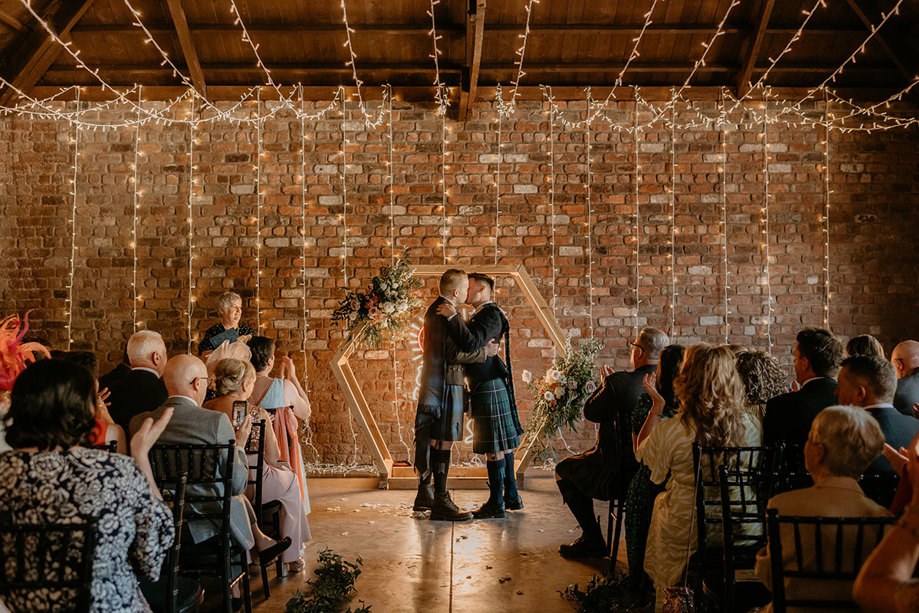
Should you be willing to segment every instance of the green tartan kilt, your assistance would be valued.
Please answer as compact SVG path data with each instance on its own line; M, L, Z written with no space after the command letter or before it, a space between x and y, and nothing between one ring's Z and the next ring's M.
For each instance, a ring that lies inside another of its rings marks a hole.
M500 379L494 379L477 384L471 393L471 415L474 426L473 451L478 454L493 453L516 449L520 443L520 437L523 433L516 425L512 412L512 408L504 381Z

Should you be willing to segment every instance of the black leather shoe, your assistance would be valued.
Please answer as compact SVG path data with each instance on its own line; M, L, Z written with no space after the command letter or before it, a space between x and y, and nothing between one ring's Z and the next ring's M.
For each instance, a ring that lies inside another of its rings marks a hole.
M522 510L524 507L522 498L518 495L514 497L504 497L504 505L507 510Z
M464 511L460 511L456 505L452 500L448 492L435 494L430 517L431 520L449 521L467 521L472 519L472 513Z
M506 517L505 507L504 506L489 500L478 509L473 512L473 517L476 519L504 518Z
M559 553L563 556L569 558L601 558L608 555L607 547L602 537L589 537L583 535L571 544L564 544L560 546Z
M283 537L285 538L276 542L276 544L264 550L258 551L259 558L259 562L262 567L266 567L275 561L278 556L289 548L292 542L290 537Z
M418 491L413 506L413 511L424 511L431 510L434 502L434 497L433 486L430 484L419 484Z

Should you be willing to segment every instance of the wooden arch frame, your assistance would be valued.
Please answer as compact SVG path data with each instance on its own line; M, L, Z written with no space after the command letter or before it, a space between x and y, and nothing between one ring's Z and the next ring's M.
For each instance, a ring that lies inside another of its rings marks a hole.
M370 450L374 465L380 472L380 489L414 489L417 485L417 478L412 467L393 466L393 459L361 388L360 381L351 368L349 359L359 347L354 340L360 336L358 329L339 346L331 362L331 367L347 401L351 413L355 418ZM556 321L550 308L539 292L524 266L474 266L475 271L493 276L508 277L514 280L559 353L563 355L567 350L566 336ZM484 467L461 467L452 469L449 486L455 488L485 488L487 476ZM532 458L528 441L523 439L516 462L515 471L522 487L524 472ZM415 267L414 276L439 276L454 266L436 265Z

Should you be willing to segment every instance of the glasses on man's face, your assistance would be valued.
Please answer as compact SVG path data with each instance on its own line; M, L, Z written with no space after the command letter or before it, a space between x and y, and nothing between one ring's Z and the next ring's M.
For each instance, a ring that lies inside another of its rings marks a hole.
M645 349L640 345L634 342L630 341L629 341L628 345L631 347L633 347L637 348L642 351Z

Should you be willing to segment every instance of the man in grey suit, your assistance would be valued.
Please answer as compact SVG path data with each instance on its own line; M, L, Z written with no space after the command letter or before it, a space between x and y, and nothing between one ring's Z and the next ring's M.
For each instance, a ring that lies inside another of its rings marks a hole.
M169 395L164 404L153 411L138 414L130 420L130 430L132 435L139 429L147 417L158 418L168 406L174 409L173 418L156 442L163 444L222 444L235 441L233 464L233 493L230 517L232 538L244 550L258 549L260 562L264 565L290 546L290 538L277 542L263 534L257 525L254 510L244 494L249 474L245 447L252 426L247 415L238 431L234 430L227 416L220 412L201 408L209 384L206 366L199 358L189 355L180 355L169 359L165 366L163 380ZM199 543L217 535L217 523L209 520L196 520L188 523L193 542ZM224 464L227 456L223 456L218 471ZM215 492L194 492L201 494L212 494Z
M905 340L896 346L891 355L891 361L895 367L898 379L895 397L893 403L896 409L901 413L908 416L913 416L913 406L919 402L919 342L912 340Z

